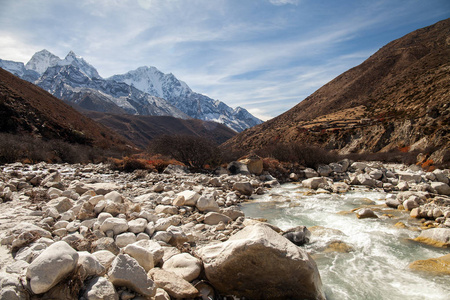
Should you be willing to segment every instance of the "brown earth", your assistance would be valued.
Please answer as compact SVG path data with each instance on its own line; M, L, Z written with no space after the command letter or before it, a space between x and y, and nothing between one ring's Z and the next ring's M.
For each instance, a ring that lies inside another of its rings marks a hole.
M121 115L88 111L84 111L83 113L94 120L117 132L128 139L141 148L145 148L152 139L161 135L169 135L176 134L198 136L207 138L213 140L218 144L222 143L236 135L236 132L224 125L214 122L191 119L186 120L167 116L149 116L127 115Z
M48 140L52 139L61 140L67 142L81 144L103 148L109 148L124 149L129 148L133 144L106 127L97 123L89 118L84 116L73 108L44 90L33 84L23 80L0 68L0 132L22 135L27 135Z
M245 131L225 143L224 147L247 150L257 150L273 144L298 142L317 145L330 149L336 149L343 153L357 153L386 151L399 148L413 149L431 147L438 149L435 159L443 159L443 153L450 148L449 130L450 112L450 18L425 28L417 30L386 45L361 64L345 72L328 83L287 112L273 119Z

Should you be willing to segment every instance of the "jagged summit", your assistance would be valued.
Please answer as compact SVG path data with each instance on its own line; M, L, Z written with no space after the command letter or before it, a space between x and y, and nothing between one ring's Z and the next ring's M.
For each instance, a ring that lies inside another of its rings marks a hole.
M46 71L48 67L51 67L57 65L61 60L59 57L53 54L47 50L45 49L35 53L25 66L28 70L33 70L40 74L42 74Z
M79 68L81 72L82 72L92 79L95 78L101 78L96 69L91 65L85 61L82 57L77 55L72 51L70 51L67 55L64 60L62 60L57 64L62 65L72 65Z

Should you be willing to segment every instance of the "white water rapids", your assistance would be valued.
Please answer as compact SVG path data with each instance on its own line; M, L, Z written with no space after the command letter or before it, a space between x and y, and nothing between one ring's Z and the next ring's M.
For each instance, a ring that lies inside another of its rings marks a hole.
M325 194L305 195L306 190L295 184L286 184L242 205L242 210L247 217L262 218L284 230L300 225L310 226L321 226L337 230L326 230L321 235L312 233L310 243L303 246L314 258L318 266L327 300L336 300L352 299L361 300L430 299L437 300L450 299L450 276L431 275L411 270L407 267L412 261L438 257L447 254L449 250L430 247L409 240L418 236L419 232L404 228L398 228L393 225L400 221L413 228L417 228L418 222L410 219L407 213L383 207L386 193L363 190L357 190L342 194ZM357 219L355 213L340 213L366 205L379 205L376 213L380 219ZM323 249L332 241L341 241L352 247L353 251L346 253L332 252L324 253ZM382 214L391 214L390 218Z

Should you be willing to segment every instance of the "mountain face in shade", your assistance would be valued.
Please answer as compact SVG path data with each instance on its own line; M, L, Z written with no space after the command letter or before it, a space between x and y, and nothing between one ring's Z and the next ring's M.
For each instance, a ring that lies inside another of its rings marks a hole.
M234 136L237 133L225 125L210 121L205 121L197 119L183 119L166 116L153 116L131 115L103 113L91 111L86 111L85 115L117 132L131 141L136 145L144 149L146 148L151 140L161 135L185 135L198 136L206 138L220 144Z
M450 93L450 18L425 28L417 30L386 45L361 64L345 72L328 83L287 112L269 121L245 131L227 142L226 147L250 149L258 149L278 143L301 142L338 150L342 153L387 151L395 148L414 149L423 149L427 147L435 147L440 154L436 156L442 158L446 148L450 150Z
M263 122L241 108L233 109L222 102L192 91L187 84L179 80L172 74L164 74L154 67L142 67L122 75L115 75L107 79L103 79L94 67L71 50L63 60L46 50L42 50L33 55L30 61L26 64L0 60L0 67L26 80L35 83L59 98L70 102L74 102L82 108L114 113L121 111L131 114L141 115L170 116L185 119L192 118L221 123L238 132ZM80 101L85 93L89 95L89 100L95 98L96 104Z

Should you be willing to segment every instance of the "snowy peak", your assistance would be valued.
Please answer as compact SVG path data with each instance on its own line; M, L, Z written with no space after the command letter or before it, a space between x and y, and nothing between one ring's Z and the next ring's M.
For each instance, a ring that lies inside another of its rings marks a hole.
M58 64L63 66L66 65L72 65L80 69L80 71L90 78L92 79L95 78L101 78L96 69L91 65L85 61L82 57L77 55L72 51L70 51L67 55L64 60L61 60Z
M226 125L234 130L239 132L263 122L253 116L245 110L241 108L235 110L219 100L214 100L204 95L192 91L186 83L178 79L171 73L165 74L154 67L141 67L137 69L121 75L115 75L110 78L112 80L125 83L151 95L163 98L188 115L193 118L209 121L215 121Z
M36 73L42 74L48 69L46 68L52 67L58 64L61 60L59 57L53 54L47 50L45 49L35 53L25 66L28 70L32 70L38 72Z
M173 74L165 74L153 66L143 66L124 74L111 76L109 79L126 83L133 86L138 89L151 95L167 99L169 95L175 94L180 95L192 92L188 86L183 82L179 81ZM168 91L170 88L170 94Z

